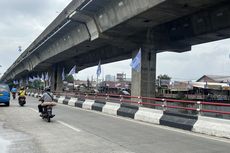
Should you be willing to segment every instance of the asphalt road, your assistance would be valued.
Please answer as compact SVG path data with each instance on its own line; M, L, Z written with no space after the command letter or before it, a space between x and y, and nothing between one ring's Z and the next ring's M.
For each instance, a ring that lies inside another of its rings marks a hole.
M82 109L59 104L54 108L54 112L56 115L50 123L47 122L41 119L37 111L37 106L38 102L36 98L27 97L27 103L24 108L19 106L16 100L11 100L11 106L9 107L0 106L0 153L82 153L181 153L229 153L230 147L230 140L207 136L199 134L195 134L191 132L172 128L144 123L125 118L112 116L94 111L87 111Z

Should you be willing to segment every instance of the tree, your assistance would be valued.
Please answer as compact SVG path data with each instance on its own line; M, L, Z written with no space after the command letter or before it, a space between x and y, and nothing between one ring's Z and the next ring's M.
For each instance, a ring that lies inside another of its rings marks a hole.
M158 92L158 94L163 95L164 95L164 94L166 91L166 89L167 91L171 80L171 76L170 78L169 76L165 74L163 76L162 74L157 77L157 82L158 88L157 86Z
M156 78L160 79L171 80L171 76L170 78L167 74L161 75L163 74L160 75Z
M74 83L74 77L71 75L70 75L66 77L66 81L69 83Z

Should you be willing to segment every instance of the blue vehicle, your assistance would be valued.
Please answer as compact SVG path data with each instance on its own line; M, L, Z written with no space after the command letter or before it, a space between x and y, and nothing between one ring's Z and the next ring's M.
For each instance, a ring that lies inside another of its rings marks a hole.
M3 103L7 106L11 105L10 104L10 90L8 85L6 84L0 84L0 103Z

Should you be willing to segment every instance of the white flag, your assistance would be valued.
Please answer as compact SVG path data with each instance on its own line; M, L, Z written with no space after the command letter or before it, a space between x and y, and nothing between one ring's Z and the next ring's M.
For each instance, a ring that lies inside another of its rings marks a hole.
M101 61L99 61L99 62L96 74L97 74L97 77L100 76L101 72Z
M43 72L41 78L43 80L45 80L45 76Z
M76 73L76 64L70 71L68 74L69 75L67 76L72 75Z
M47 72L45 77L45 81L48 81L49 79L48 72Z
M62 81L65 80L65 71L64 73L65 69L66 68L63 68L62 75Z

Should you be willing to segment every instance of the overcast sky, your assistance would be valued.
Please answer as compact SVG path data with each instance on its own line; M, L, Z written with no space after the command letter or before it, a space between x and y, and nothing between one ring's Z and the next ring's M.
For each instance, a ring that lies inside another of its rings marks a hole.
M0 25L0 66L0 73L4 73L8 67L12 64L21 53L18 50L18 46L22 46L23 52L53 20L68 4L72 0L0 0L0 16L1 20ZM182 53L165 52L157 54L157 75L162 74L167 74L174 80L182 80L187 81L192 80L196 80L203 75L230 75L230 39L195 46L193 46L191 51ZM124 61L102 65L102 73L101 77L107 74L115 75L117 73L126 73L127 77L131 77L131 69L129 65L132 60L126 60ZM97 66L83 70L74 76L80 79L84 79L91 78L92 76L96 77L96 72Z

